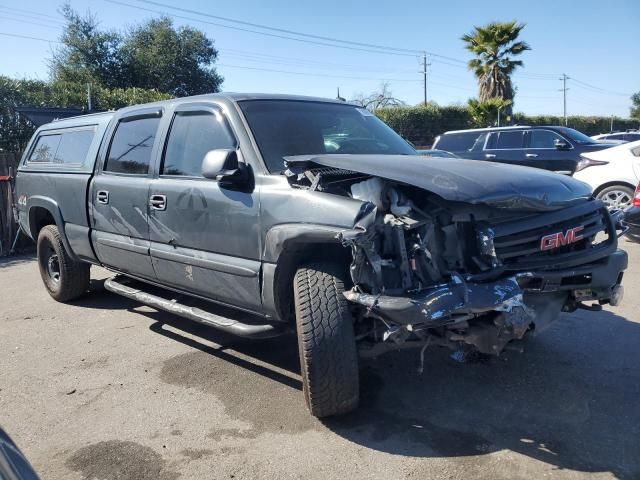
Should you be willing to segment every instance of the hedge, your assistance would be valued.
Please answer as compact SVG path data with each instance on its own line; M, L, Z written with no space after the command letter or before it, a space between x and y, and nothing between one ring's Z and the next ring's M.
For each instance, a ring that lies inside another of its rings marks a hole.
M433 105L428 106L400 107L378 109L374 113L403 137L419 147L431 147L436 136L448 130L466 129L475 127L467 108L462 106L441 107ZM568 125L590 136L611 131L611 117L579 116L568 116ZM521 113L515 113L510 124L529 125L564 125L564 118L557 116L528 116ZM640 124L637 120L614 118L614 130L625 130L635 128L639 128Z
M83 108L86 104L86 84L63 82L48 82L37 80L29 80L15 79L0 75L0 150L7 152L20 152L24 147L34 131L33 125L14 111L16 106L42 107L76 107ZM157 91L137 88L119 89L108 89L95 84L92 88L92 106L94 110L103 110L116 109L129 105L144 103L170 98L169 95Z

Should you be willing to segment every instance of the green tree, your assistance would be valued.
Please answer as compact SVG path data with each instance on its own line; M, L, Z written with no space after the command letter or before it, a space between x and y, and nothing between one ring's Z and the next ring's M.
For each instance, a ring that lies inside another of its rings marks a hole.
M512 100L505 100L501 98L491 98L480 102L478 99L469 99L468 104L469 113L474 126L482 128L497 125L499 116L503 119L507 116L507 112L512 104Z
M219 91L223 78L216 72L215 63L218 53L210 39L202 32L190 27L175 28L171 19L165 17L151 20L124 32L102 30L96 17L90 13L82 16L72 9L69 4L65 4L61 10L66 22L61 38L62 46L55 51L50 61L51 76L54 81L71 82L82 84L90 83L109 88L133 88L152 89L175 96L185 96Z
M640 121L640 91L631 96L632 106L630 110L630 114L631 118L635 119Z
M213 67L218 53L211 40L207 38L203 32L190 27L174 28L171 18L163 17L134 28L125 36L122 46L122 54L129 85L144 88L154 88L178 97L199 94L218 92L223 80Z
M515 90L511 81L511 76L515 69L523 65L523 61L513 59L531 47L524 41L516 41L525 24L514 21L508 22L493 22L481 27L476 26L472 32L461 37L466 49L473 53L476 57L468 62L469 69L473 71L477 79L479 89L478 98L480 102L493 98L499 98L513 101Z
M99 84L108 87L125 87L123 71L124 66L121 51L122 35L114 31L101 31L96 17L90 13L83 17L71 8L67 3L60 8L66 23L61 38L62 46L55 50L49 63L50 71L52 80L56 81Z

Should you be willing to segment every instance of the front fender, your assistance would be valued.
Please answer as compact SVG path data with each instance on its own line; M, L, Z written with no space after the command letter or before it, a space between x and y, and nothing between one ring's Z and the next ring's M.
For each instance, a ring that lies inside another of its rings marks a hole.
M283 251L288 249L297 247L306 244L331 243L339 244L338 234L347 229L339 227L323 225L294 223L296 224L282 224L272 227L267 233L265 237L263 256L263 262L277 263L278 259Z

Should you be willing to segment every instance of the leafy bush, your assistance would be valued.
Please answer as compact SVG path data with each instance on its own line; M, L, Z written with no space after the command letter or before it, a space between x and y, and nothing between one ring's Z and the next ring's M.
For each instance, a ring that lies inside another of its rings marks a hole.
M0 149L9 152L20 152L26 145L34 130L33 125L15 112L15 107L19 106L40 107L68 107L85 108L87 99L85 84L70 82L48 82L37 80L28 80L14 79L4 76L0 76ZM153 90L134 88L122 89L118 88L110 89L95 85L92 89L92 106L94 110L105 110L116 109L130 105L168 99L169 95Z
M407 140L420 147L430 147L437 136L446 131L451 130L474 128L476 125L469 110L466 106L457 106L441 107L434 105L429 106L403 107L376 110L375 114ZM579 116L569 116L567 125L588 135L610 132L611 117ZM539 126L540 125L564 125L564 118L559 116L529 116L519 113L515 113L510 124ZM640 127L638 120L615 118L613 124L614 130L623 130Z

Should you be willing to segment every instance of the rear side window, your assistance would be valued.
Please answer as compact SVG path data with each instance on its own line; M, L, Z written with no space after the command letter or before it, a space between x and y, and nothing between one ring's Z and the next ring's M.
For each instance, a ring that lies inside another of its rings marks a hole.
M438 144L433 146L438 149L453 152L471 151L478 145L483 142L486 134L485 132L461 132L459 133L451 133L442 135L437 143Z
M530 141L529 148L548 149L555 149L555 140L564 140L561 136L551 131L545 130L530 130Z
M112 140L104 171L131 174L147 174L151 160L151 153L160 120L157 116L120 121Z
M201 176L201 167L203 158L208 151L218 149L236 149L236 141L224 121L223 117L208 111L189 111L187 112L178 112L174 118L166 147L163 165L161 171L161 175Z
M490 136L486 148L489 149L519 149L524 147L524 131L501 131L499 132L493 132Z
M54 158L54 162L68 164L83 164L94 137L95 131L93 128L91 129L75 131L62 134L61 139L56 154Z
M44 135L39 137L28 161L36 163L49 163L73 165L80 165L84 163L95 134L95 127L80 129L49 135Z
M56 135L43 135L38 138L30 156L28 162L46 163L53 163L60 141L61 134Z

